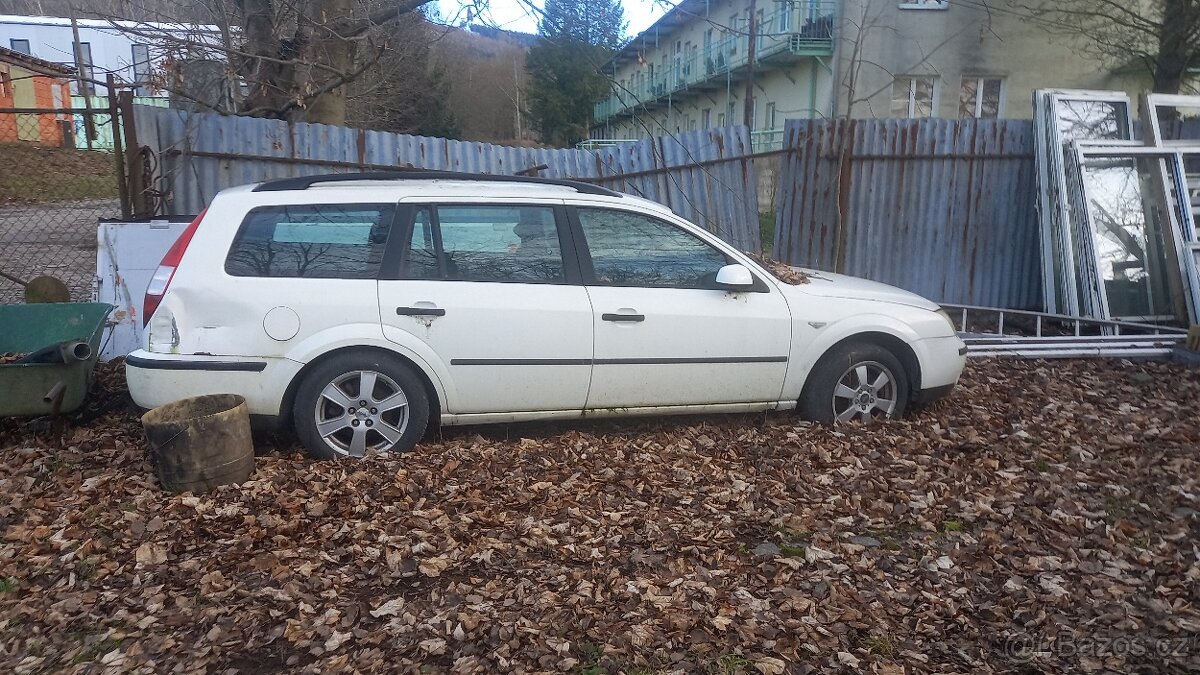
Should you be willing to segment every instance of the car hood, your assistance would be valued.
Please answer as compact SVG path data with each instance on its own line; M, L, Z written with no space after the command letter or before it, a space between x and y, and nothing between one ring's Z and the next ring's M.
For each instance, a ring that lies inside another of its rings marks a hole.
M860 300L899 304L935 311L941 308L937 304L917 294L889 285L856 277L801 268L795 268L810 276L810 282L796 287L799 291L809 295L824 297Z

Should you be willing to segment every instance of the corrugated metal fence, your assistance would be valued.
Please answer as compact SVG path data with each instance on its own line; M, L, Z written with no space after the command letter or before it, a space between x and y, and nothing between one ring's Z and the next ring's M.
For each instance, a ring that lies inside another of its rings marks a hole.
M777 220L773 256L792 264L855 275L899 286L940 302L1000 307L1038 309L1041 303L1041 272L1032 122L1023 120L923 120L788 121L777 198Z
M198 213L222 188L274 178L334 172L410 168L494 174L513 174L544 165L537 175L585 180L664 203L681 216L700 224L743 250L760 251L756 176L750 155L750 132L744 127L704 130L594 150L521 148L328 126L136 106L134 118L138 143L151 149L157 191L166 196L160 210L172 214Z

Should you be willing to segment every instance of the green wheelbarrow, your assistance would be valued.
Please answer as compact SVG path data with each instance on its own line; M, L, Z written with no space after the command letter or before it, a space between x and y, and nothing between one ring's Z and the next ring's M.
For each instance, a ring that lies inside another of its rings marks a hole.
M85 398L93 369L98 357L106 318L113 307L104 303L56 303L52 304L0 305L0 355L7 355L0 365L0 416L30 416L66 413L78 409Z

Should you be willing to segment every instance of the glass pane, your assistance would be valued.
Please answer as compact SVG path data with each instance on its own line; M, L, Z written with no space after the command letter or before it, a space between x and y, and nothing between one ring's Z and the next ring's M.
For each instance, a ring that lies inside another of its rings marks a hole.
M901 77L894 80L892 89L891 110L891 117L905 118L910 116L910 105L912 89L912 78Z
M960 92L960 101L959 114L960 118L969 118L974 117L976 113L977 91L979 79L971 77L963 77Z
M440 273L438 267L434 236L430 210L426 208L419 208L414 217L413 230L408 249L404 254L401 269L401 278L410 279L431 279L440 278Z
M932 78L914 78L914 110L913 117L920 118L932 117L933 113L933 104L934 84L935 80Z
M306 205L279 207L263 207L252 210L247 216L230 249L225 265L226 273L235 276L297 277L316 278L373 278L377 275L394 209L391 205Z
M511 282L558 282L564 280L564 268L553 208L547 207L488 207L472 206L452 207L438 207L438 220L447 278L453 280Z
M998 118L1001 98L1002 80L1000 79L992 78L983 80L983 89L982 98L980 105L979 117L991 119Z
M1174 316L1175 310L1170 296L1169 253L1164 242L1171 234L1163 232L1169 225L1152 185L1150 171L1158 160L1129 158L1087 159L1083 167L1088 209L1092 222L1095 251L1110 313L1115 318L1149 320Z
M1129 111L1124 103L1101 101L1058 100L1056 108L1058 117L1058 126L1064 144L1073 139L1121 140L1129 140Z
M607 285L685 288L715 288L715 273L728 262L724 255L696 237L669 223L638 214L603 209L579 209L579 218L590 251L597 282Z
M1200 141L1200 107L1164 106L1159 105L1155 107L1159 120L1160 132L1164 141Z

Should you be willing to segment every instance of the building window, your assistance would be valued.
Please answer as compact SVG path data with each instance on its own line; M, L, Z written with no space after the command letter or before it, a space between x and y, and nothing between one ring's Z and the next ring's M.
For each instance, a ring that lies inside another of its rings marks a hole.
M726 125L726 113L718 113L717 122L717 126L720 128L724 128Z
M1002 100L1003 79L995 77L963 76L961 81L959 118L985 118L994 119L1000 117Z
M932 76L897 76L893 82L891 110L892 117L923 118L932 117L934 113L937 78Z
M789 33L791 21L790 22L792 2L779 2L777 8L777 29L778 33Z
M135 44L131 46L132 54L132 63L134 78L134 83L136 87L135 92L137 96L149 96L149 90L148 85L150 80L151 66L150 62L149 45Z
M11 78L9 70L6 67L0 70L0 98L6 98L12 95L11 82Z
M711 124L711 109L706 108L702 110L701 117L701 128L705 129L710 128Z
M773 130L777 128L776 104L773 102L768 102L766 108L766 113L765 128L769 130Z
M31 50L30 41L27 39L14 39L10 39L10 48L14 51L27 55L32 55Z
M932 9L939 10L949 8L949 0L902 0L899 4L899 8L904 9Z
M81 95L89 96L93 94L93 87L90 81L92 78L92 54L89 42L79 42L79 49L78 60L81 66L79 75L82 79L78 83Z

